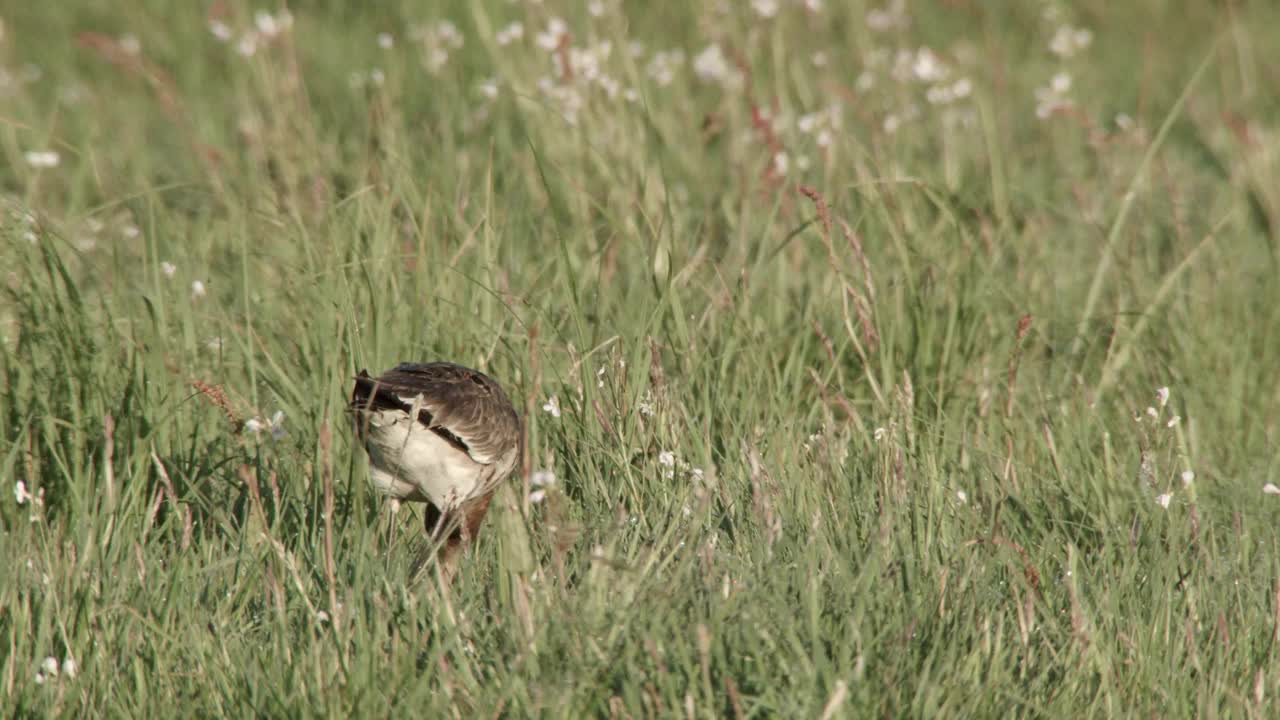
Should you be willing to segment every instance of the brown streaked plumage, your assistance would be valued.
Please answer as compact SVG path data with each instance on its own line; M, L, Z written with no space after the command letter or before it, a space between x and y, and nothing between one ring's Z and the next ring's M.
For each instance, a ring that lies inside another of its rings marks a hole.
M442 542L439 553L440 567L447 578L453 573L458 551L476 536L497 486L513 472L520 453L521 425L514 408L497 381L476 370L446 362L403 363L375 378L362 369L355 379L350 408L355 418L356 431L370 458L372 484L383 493L399 499L426 503L425 524L428 535Z

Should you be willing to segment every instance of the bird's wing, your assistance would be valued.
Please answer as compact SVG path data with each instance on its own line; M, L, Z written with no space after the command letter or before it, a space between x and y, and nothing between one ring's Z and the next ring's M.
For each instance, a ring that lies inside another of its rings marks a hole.
M510 402L500 386L483 373L450 363L403 363L375 378L363 371L357 376L351 404L354 410L398 409L411 414L416 406L418 421L467 453L477 463L488 465L505 459L519 448L520 436L519 420Z

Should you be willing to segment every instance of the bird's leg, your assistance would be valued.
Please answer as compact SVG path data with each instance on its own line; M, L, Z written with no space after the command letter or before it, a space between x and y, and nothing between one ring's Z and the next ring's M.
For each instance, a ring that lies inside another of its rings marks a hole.
M433 541L427 548L438 546L437 565L441 581L448 586L457 573L459 560L465 550L476 538L491 501L492 493L468 501L450 512L443 512L429 503L424 518L424 529ZM429 561L428 548L415 565L414 574Z
M431 560L432 554L436 554L438 562L442 560L446 549L452 541L452 537L442 540L442 535L448 530L452 520L451 513L445 513L429 501L425 506L423 521L425 531L428 541L421 550L411 568L410 575L411 579L416 579Z

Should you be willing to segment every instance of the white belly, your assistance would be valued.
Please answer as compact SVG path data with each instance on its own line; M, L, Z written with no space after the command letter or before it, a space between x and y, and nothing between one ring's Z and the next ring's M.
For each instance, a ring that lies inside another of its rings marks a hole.
M384 494L403 499L425 499L443 510L454 507L475 490L482 467L461 450L451 445L438 435L401 412L385 410L371 413L367 416L366 446L371 460L371 479L375 488Z

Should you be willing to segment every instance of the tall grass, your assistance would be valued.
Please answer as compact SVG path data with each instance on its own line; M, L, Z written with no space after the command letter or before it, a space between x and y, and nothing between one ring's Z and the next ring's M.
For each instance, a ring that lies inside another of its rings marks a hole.
M1277 448L1280 287L1276 280L1280 188L1276 8L1264 3L922 3L767 3L293 4L288 14L231 0L203 8L87 2L13 5L0 12L0 480L0 707L11 716L319 715L812 717L1199 716L1275 717L1280 686L1280 498ZM355 370L441 358L483 368L505 384L525 419L528 452L450 588L408 579L422 536L419 507L392 508L372 492L343 407ZM1074 48L1050 50L1061 27L1090 29ZM555 474L547 492L530 495L536 471Z

